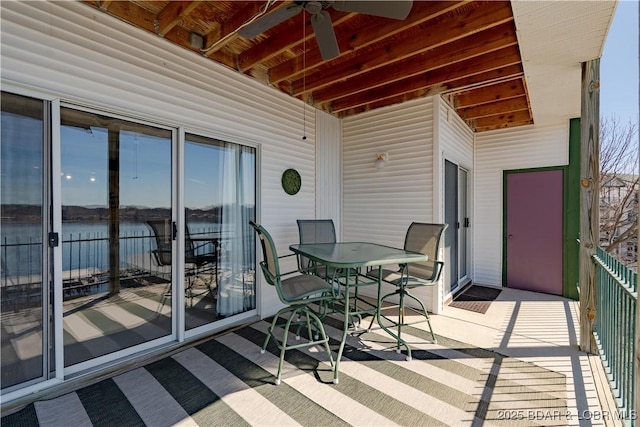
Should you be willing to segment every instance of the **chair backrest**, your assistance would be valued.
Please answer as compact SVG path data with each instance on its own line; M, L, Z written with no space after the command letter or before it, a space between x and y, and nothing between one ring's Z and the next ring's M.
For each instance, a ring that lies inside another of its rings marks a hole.
M335 227L332 219L314 219L306 220L298 219L297 221L299 233L299 240L300 244L317 243L336 243L336 236ZM302 256L298 256L299 270L304 270L310 267L311 263L309 259Z
M406 250L423 253L428 256L428 260L424 262L417 262L409 264L409 274L426 280L434 281L438 280L439 274L442 269L438 264L442 264L438 259L439 250L442 234L449 224L438 224L413 222L409 227L406 234L404 248Z
M250 225L254 228L259 237L262 248L263 260L260 264L265 278L269 284L274 286L279 287L280 277L279 264L277 254L273 240L269 233L260 225L250 220Z
M148 220L147 223L151 228L154 234L156 242L156 248L153 252L159 266L171 265L172 259L173 222L167 219L165 220ZM188 226L185 230L185 263L198 263L198 258L195 253L194 244L190 237Z
M171 265L172 261L172 250L173 228L172 221L167 219L168 220L148 220L147 223L151 228L154 234L156 243L156 248L153 252L159 266Z
M188 263L193 262L197 262L197 256L195 253L195 248L194 241L191 239L190 234L189 227L185 225L185 262Z

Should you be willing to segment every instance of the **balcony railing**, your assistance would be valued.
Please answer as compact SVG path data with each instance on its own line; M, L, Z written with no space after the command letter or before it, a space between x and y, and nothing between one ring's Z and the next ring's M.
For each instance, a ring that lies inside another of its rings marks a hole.
M608 254L602 248L598 248L593 258L597 269L597 302L598 318L594 332L597 345L618 407L625 420L629 420L633 423L635 412L635 392L636 370L635 358L636 350L636 326L637 288L638 278L636 273Z
M43 248L42 239L32 236L16 236L10 239L5 237L0 243L0 301L2 309L39 306L42 302L43 288L42 284ZM109 239L105 233L79 232L65 235L61 242L62 246L62 268L63 296L64 300L107 292L109 284L108 263ZM130 230L123 233L119 238L120 278L125 288L130 281L132 285L139 286L135 279L152 276L167 279L171 278L171 268L167 266L159 266L154 260L152 252L156 245L154 235L148 231ZM192 236L214 233L213 227L193 229ZM204 246L196 249L196 253L208 250Z

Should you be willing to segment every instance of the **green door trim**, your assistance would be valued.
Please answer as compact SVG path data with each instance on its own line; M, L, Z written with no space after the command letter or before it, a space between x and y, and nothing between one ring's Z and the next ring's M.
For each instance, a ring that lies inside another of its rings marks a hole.
M562 250L563 256L563 276L562 292L565 297L578 300L579 258L579 248L577 242L579 235L579 220L580 194L579 190L580 164L580 119L571 119L569 128L569 164L564 166L557 166L504 170L502 186L503 195L502 230L502 286L506 288L507 260L507 226L506 222L507 214L507 175L516 173L558 170L563 170L563 234L562 238L563 244Z

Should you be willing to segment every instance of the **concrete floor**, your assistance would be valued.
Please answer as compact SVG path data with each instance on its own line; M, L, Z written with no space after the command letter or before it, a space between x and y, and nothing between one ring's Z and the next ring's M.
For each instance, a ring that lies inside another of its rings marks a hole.
M430 316L434 331L438 334L525 361L564 375L567 379L568 418L572 420L571 425L623 425L616 417L616 407L599 356L587 354L579 350L579 303L575 301L556 296L505 288L484 314L448 306L438 315ZM544 417L554 414L522 414L523 416Z

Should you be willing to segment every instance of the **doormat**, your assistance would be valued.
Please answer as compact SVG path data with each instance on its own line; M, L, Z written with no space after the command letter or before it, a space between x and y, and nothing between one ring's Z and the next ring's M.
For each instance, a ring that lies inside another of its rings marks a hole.
M473 285L466 290L458 294L450 305L452 307L480 313L482 314L486 313L492 302L500 295L501 291L500 289L492 288L481 286Z

